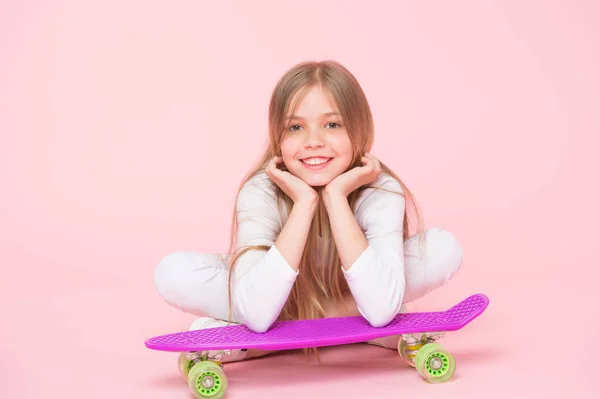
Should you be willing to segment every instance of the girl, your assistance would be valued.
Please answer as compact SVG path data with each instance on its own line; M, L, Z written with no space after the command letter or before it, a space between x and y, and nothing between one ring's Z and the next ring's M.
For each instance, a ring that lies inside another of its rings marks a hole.
M229 255L223 256L185 252L174 252L163 258L155 269L155 286L166 302L183 311L200 316L189 329L211 328L226 325L230 322L243 323L256 332L265 332L275 320L361 315L374 327L387 325L398 312L404 311L404 303L413 301L441 286L457 272L462 262L462 247L451 233L438 227L424 230L413 195L389 168L370 153L374 138L373 120L368 102L357 80L345 67L333 61L299 63L282 76L272 94L269 111L269 145L261 159L240 185L233 217ZM236 361L254 356L251 351L235 350L222 361ZM369 342L396 349L398 336ZM408 207L414 212L418 233L409 235Z

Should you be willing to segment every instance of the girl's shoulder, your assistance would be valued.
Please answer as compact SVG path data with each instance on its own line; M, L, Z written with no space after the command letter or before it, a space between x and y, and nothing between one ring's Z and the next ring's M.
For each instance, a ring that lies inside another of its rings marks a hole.
M237 199L237 204L238 208L243 208L247 206L259 207L260 205L265 206L273 205L275 203L276 193L275 184L268 176L264 170L260 170L247 179L240 189Z
M402 186L398 180L391 175L385 172L382 172L375 181L368 185L368 187L361 193L361 197L371 195L376 192L387 192L394 195L396 195L388 192L387 189L399 194L404 194Z
M238 217L242 219L266 219L270 220L272 224L282 227L282 221L287 217L287 212L277 197L276 185L268 176L264 170L260 170L248 178L241 188L236 201L236 208L238 213Z
M275 194L276 189L275 184L269 177L266 173L264 169L258 171L248 178L242 187L242 191L262 191L266 194Z
M382 172L377 179L367 186L359 195L355 204L354 209L355 213L359 212L363 212L374 204L381 204L389 202L396 202L399 198L404 199L404 191L399 181L388 173Z

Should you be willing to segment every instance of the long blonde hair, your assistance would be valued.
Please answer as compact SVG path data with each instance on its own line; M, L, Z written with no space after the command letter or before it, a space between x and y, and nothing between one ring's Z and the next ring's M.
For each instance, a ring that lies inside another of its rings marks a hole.
M284 137L286 117L293 112L307 91L312 87L319 84L331 94L337 106L353 147L353 158L348 170L361 164L361 158L365 152L370 151L374 140L374 128L371 110L365 95L357 80L346 68L336 61L301 62L285 73L278 82L272 93L269 109L269 144L259 161L249 172L241 182L238 193L247 181L265 168L273 157L280 154L280 145ZM338 252L332 237L328 216L321 198L311 225L299 268L301 270L280 315L279 320L320 318L325 316L324 303L327 299L340 304L349 289L342 272ZM413 195L401 180L381 161L382 171L395 178L401 185L406 204L403 228L403 240L407 239L413 216L417 233L421 234L423 230L422 219ZM230 269L228 289L229 297L229 318L231 322L232 310L231 280L237 259L249 250L269 250L270 246L248 246L235 251L237 219L234 209L231 227L229 254ZM289 213L293 204L290 198L275 185L277 203ZM353 210L357 199L362 191L371 186L367 185L352 192L348 197L349 205ZM320 258L323 263L320 267L316 265L314 255L319 245L321 247ZM320 187L314 188L320 193Z

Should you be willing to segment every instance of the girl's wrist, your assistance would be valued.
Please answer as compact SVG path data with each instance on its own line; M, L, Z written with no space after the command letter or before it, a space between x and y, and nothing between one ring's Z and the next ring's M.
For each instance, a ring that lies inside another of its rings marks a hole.
M318 196L313 197L315 198L303 198L294 203L294 208L299 208L307 211L314 214L316 211L317 206L318 202Z
M342 194L337 194L339 193L332 192L329 190L323 190L323 201L326 208L329 208L336 205L337 204L343 203L345 200L347 203L347 197Z

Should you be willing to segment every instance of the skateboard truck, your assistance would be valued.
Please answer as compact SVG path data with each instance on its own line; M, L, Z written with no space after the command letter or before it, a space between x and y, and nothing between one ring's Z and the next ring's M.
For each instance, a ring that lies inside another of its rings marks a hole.
M443 338L446 334L443 332L426 332L417 337L414 333L403 334L398 345L398 350L401 356L410 366L415 367L415 357L420 349L427 344L432 343L439 339Z
M184 355L187 360L195 363L202 361L211 361L218 364L222 366L222 362L223 358L231 354L231 350L204 350L200 351L182 352L181 355Z

